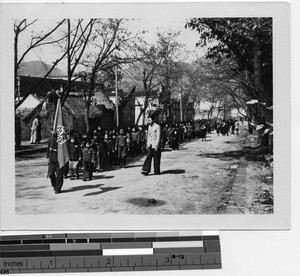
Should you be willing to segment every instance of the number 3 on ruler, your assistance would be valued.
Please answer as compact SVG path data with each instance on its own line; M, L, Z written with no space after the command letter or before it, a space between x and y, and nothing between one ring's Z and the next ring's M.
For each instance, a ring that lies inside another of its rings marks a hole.
M166 257L166 259L165 263L169 263L170 261L169 257Z

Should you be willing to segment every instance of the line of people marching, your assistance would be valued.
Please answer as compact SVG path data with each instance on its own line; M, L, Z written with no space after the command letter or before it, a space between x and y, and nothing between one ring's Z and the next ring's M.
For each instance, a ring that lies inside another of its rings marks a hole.
M70 161L64 169L64 175L65 179L69 175L71 180L75 179L79 179L79 172L82 167L83 171L82 181L92 180L93 172L99 172L107 170L115 166L126 167L127 156L135 156L146 153L146 148L147 126L135 126L124 129L120 129L114 128L105 130L100 127L96 130L92 131L84 138L81 134L77 134L70 130L68 136L68 144ZM229 135L229 132L239 134L239 123L235 120L231 119L227 120L213 120L203 119L194 121L170 124L161 124L161 147L163 152L167 144L170 149L178 150L181 143L197 138L205 142L207 133L210 133L215 130L218 134Z

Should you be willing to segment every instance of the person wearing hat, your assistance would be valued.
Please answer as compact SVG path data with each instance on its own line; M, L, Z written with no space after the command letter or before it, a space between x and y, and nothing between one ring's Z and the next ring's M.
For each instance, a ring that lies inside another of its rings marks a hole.
M145 175L149 174L151 170L151 165L152 157L154 160L154 173L158 175L160 172L161 149L161 129L160 125L156 124L154 121L155 118L153 114L148 117L148 125L149 123L147 134L147 155L143 165L142 171L141 173Z

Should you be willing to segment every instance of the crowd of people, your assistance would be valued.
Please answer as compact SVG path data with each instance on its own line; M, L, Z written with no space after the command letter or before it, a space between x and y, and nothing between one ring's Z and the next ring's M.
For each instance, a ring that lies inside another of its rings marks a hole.
M153 156L154 160L154 170L155 174L160 174L160 154L167 147L173 150L179 150L180 144L199 138L204 142L206 139L206 135L214 131L219 135L239 134L239 123L236 119L217 120L206 119L168 124L166 123L159 124L154 124L154 119L150 118L149 125L137 126L137 125L125 128L118 128L104 129L100 127L90 131L84 136L80 133L76 133L72 130L67 134L68 142L69 162L63 167L62 171L63 175L59 177L68 178L72 180L81 178L79 173L82 171L82 181L93 180L93 173L112 169L115 166L122 168L126 167L128 157L140 155L147 153L142 173L146 175L151 171L148 164ZM49 149L54 147L49 140L48 153L49 159ZM159 139L158 142L146 141L152 139ZM149 136L149 130L155 134ZM53 187L57 184L52 184Z

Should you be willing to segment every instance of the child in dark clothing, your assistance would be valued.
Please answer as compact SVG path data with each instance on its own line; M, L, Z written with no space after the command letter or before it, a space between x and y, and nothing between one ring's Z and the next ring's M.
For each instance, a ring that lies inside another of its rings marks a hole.
M93 166L95 162L95 159L96 155L95 151L91 146L91 142L89 141L87 141L84 148L83 149L83 171L83 181L86 181L87 179L92 180L93 174Z
M105 134L104 139L104 141L107 145L108 150L107 155L107 159L106 163L107 167L111 167L112 166L113 158L114 146L113 146L111 137L107 134Z
M127 153L128 149L128 142L126 134L124 134L124 130L122 129L121 128L120 133L117 137L115 146L115 150L117 151L118 158L120 163L119 163L121 168L125 168L126 164Z
M107 162L108 158L109 146L107 142L103 137L100 141L99 146L99 157L100 171L106 170L107 168ZM107 135L106 133L105 135Z
M82 156L81 148L76 138L75 137L71 137L70 139L69 146L69 159L70 157L69 165L69 169L70 179L73 180L74 180L74 172L75 174L77 179L79 179L79 161L81 160Z

